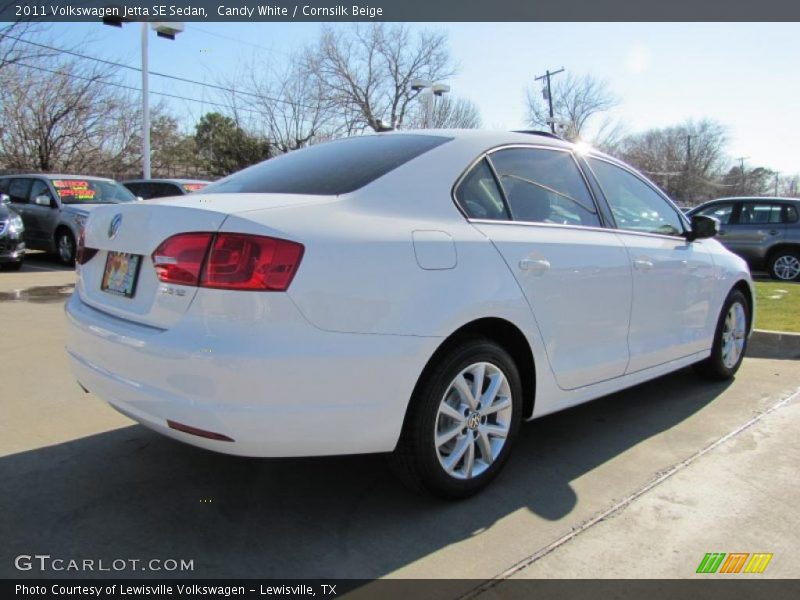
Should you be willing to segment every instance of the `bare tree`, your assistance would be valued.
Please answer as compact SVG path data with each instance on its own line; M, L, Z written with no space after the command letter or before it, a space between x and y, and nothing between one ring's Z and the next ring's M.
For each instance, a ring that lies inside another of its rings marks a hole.
M444 96L436 100L431 111L430 128L439 129L453 128L458 129L476 129L481 127L480 111L474 103L464 98L455 98L448 96ZM425 108L421 103L414 111L409 113L407 120L407 129L421 129L426 127Z
M581 139L586 133L587 124L597 115L609 110L618 104L618 100L609 90L606 82L589 75L579 77L569 74L552 79L551 92L555 119L563 124L562 135L571 140ZM544 93L537 86L527 90L528 113L527 118L530 125L549 130L549 105Z
M45 26L40 23L25 21L10 22L0 24L0 75L5 67L28 61L34 61L47 56L55 56L54 52L41 45L37 45L25 42L25 38L37 35L44 30Z
M672 197L689 204L717 195L728 186L721 178L728 161L725 151L727 140L726 129L716 121L706 119L698 121L688 121L682 124L661 129L653 129L627 137L621 143L616 154L645 173Z
M259 72L254 69L249 83L251 104L258 112L267 136L274 150L283 153L298 149L317 141L331 138L346 127L342 119L336 122L331 101L325 97L318 79L307 72L300 61L294 58L282 72Z
M402 126L412 101L419 93L411 90L411 82L416 79L439 80L452 76L455 70L449 55L446 34L424 31L414 32L407 24L390 24L378 23L366 25L357 24L348 29L324 27L319 43L307 49L305 56L305 68L316 80L321 92L351 132L359 128L380 129L383 124L396 128Z
M58 170L106 172L129 169L136 152L136 121L130 117L136 114L136 102L114 84L110 69L74 60L54 64L49 60L36 66L18 64L6 66L4 81L0 89L0 117L4 126L0 129L0 159L8 169L52 171Z

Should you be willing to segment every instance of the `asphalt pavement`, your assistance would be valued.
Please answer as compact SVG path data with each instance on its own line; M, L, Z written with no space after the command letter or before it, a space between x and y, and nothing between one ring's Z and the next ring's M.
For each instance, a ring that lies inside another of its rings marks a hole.
M798 444L800 361L748 356L733 383L710 383L685 370L523 426L516 448L503 474L482 495L450 504L408 492L389 472L383 455L300 459L248 459L215 454L166 439L139 426L78 387L69 372L64 351L65 319L62 307L75 275L39 256L18 273L0 272L0 505L0 577L61 577L81 574L15 570L16 555L42 553L64 558L193 559L195 570L173 575L196 577L464 578L463 591L474 589L477 580L525 577L692 577L705 552L774 552L774 557L763 577L798 577L798 524L796 513ZM110 575L151 576L169 573L125 571Z

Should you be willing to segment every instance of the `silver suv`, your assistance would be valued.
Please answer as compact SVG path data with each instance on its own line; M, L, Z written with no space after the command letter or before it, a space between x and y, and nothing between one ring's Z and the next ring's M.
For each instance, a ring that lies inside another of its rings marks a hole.
M688 214L710 216L720 220L720 231L716 238L729 249L744 258L754 268L767 268L774 279L785 281L800 281L800 222L797 217L800 212L800 199L769 197L737 197L735 198L723 198L707 202L691 210Z
M28 174L0 177L0 193L10 196L10 207L21 216L24 223L24 240L27 248L55 252L63 264L70 265L74 264L77 242L90 211L98 205L136 201L136 197L126 188L114 180L80 175Z

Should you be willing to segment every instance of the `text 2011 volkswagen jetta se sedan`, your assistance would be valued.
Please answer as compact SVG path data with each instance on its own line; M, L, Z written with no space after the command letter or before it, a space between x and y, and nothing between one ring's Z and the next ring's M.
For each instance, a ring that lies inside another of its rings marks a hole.
M376 134L324 143L258 164L186 197L96 208L89 217L78 259L78 283L66 307L70 323L67 348L78 383L138 422L178 440L220 452L265 457L391 452L396 469L410 483L446 497L465 497L490 482L508 458L521 421L557 411L690 365L718 378L732 377L741 363L752 318L753 297L747 265L713 239L717 221L703 216L691 222L645 178L617 161L548 136L525 133L443 131Z

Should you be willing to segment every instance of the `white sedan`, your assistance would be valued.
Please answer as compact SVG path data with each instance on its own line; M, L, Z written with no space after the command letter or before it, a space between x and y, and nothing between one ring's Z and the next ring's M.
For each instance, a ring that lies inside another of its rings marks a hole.
M714 241L717 221L699 216L691 222L646 178L612 158L536 132L428 131L369 135L321 144L255 165L188 196L97 208L88 220L79 253L77 288L65 307L70 322L67 349L78 383L136 421L180 441L224 453L268 457L390 452L395 469L412 486L449 498L468 496L487 484L507 461L521 422L561 410L691 365L713 378L731 378L741 363L752 321L754 292L746 263Z

